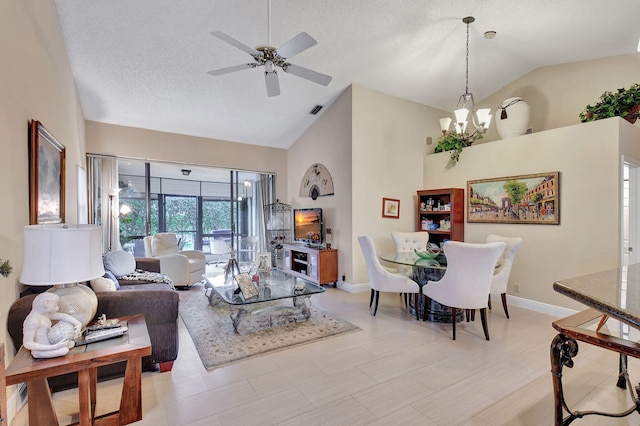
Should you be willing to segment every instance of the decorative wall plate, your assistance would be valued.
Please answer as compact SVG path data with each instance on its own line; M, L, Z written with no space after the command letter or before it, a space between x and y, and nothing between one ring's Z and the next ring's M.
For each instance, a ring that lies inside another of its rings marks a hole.
M300 189L300 197L309 197L314 200L321 196L334 195L334 188L332 178L329 172L325 166L319 163L311 165L304 175L301 182Z

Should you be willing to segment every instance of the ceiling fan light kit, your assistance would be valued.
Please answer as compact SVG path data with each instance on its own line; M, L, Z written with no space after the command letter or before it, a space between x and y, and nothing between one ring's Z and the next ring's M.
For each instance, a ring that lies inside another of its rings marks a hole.
M213 76L217 76L251 68L264 67L266 88L268 97L280 95L279 81L277 75L278 68L283 71L327 87L333 77L306 68L289 63L287 60L317 44L317 41L306 32L302 32L278 48L271 46L271 28L270 5L269 1L268 10L269 44L258 46L254 49L221 31L212 31L212 35L247 53L253 58L254 62L247 63L210 71L208 73Z

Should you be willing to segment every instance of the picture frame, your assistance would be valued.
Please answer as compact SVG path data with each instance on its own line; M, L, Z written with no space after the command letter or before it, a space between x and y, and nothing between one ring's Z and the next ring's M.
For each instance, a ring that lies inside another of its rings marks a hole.
M253 297L258 296L258 292L252 281L251 276L247 273L242 273L234 276L235 279L241 291L244 298L249 299Z
M467 182L467 223L535 224L560 225L560 171L488 179L472 180Z
M269 252L258 252L256 255L256 266L258 271L271 271L272 267L272 260L271 253Z
M382 218L399 218L400 212L400 199L382 198Z
M65 153L66 149L38 120L31 120L29 124L29 184L30 224L48 224L63 223L65 219Z

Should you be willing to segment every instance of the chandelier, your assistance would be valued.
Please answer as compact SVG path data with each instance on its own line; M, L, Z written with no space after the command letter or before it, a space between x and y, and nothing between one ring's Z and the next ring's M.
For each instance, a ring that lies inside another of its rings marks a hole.
M484 109L476 110L474 99L468 88L469 72L469 25L475 21L474 17L469 16L462 19L463 23L467 25L466 44L466 80L465 93L461 95L458 101L457 108L454 112L455 117L454 128L455 133L460 137L466 145L472 144L475 140L480 139L487 130L489 126L491 119L490 109ZM451 125L452 119L448 117L440 119L440 125L444 136L448 133ZM469 120L471 121L472 129L469 129Z

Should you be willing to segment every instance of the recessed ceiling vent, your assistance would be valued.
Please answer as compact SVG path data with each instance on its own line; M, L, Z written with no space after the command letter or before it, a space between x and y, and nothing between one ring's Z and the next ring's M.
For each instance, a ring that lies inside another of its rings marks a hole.
M323 107L324 106L318 105L316 105L310 112L311 115L316 115L320 112Z

